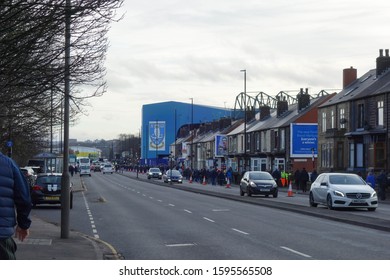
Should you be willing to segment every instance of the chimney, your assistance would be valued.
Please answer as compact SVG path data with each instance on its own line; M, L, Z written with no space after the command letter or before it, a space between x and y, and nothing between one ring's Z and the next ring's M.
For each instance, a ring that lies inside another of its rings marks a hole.
M280 98L278 98L277 105L277 117L279 117L284 113L287 111L288 111L288 103L285 99L284 97L284 100L280 100Z
M260 109L260 121L264 120L265 119L270 116L270 107L266 105L261 105L259 109Z
M356 69L351 66L350 68L343 69L343 88L345 88L347 87L353 82L357 79L357 69Z
M308 88L306 88L305 94L302 87L300 90L300 92L297 96L298 104L298 112L304 109L310 105L310 95L308 93Z
M379 52L379 57L377 57L376 62L376 75L379 76L390 67L390 62L389 49L386 49L385 52L385 57L383 54L383 49L380 49Z

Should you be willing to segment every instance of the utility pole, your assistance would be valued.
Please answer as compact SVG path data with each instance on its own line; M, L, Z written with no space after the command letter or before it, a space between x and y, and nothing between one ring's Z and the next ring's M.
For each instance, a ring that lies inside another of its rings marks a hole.
M64 109L64 140L63 163L63 169L61 187L61 238L68 239L69 237L69 230L70 202L70 179L68 167L69 165L69 125L70 111L69 107L70 91L70 43L71 35L70 31L71 17L71 0L66 0L65 15L65 66Z

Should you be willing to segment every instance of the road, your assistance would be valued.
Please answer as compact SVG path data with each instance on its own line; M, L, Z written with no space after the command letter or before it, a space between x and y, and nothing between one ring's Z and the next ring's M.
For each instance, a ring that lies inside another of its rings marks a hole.
M388 244L388 232L304 214L296 207L350 217L371 215L372 220L389 214L389 205L382 206L376 212L360 211L330 211L325 208L307 208L307 196L287 197L285 193L280 193L278 198L243 197L255 201L264 201L268 204L287 203L291 204L293 199L295 203L288 211L275 207L264 206L181 190L179 188L189 188L186 184L176 185L179 189L172 188L165 184L151 180L138 180L117 174L92 173L92 177L82 177L88 191L75 193L74 208L71 212L71 228L99 238L111 244L126 259L148 260L153 259L169 260L173 259L190 260L234 259L295 260L317 259L324 260L390 259L390 248ZM42 207L34 210L38 215L55 222L60 216L58 209ZM197 185L196 187L211 188L218 192L234 195L240 198L237 189Z

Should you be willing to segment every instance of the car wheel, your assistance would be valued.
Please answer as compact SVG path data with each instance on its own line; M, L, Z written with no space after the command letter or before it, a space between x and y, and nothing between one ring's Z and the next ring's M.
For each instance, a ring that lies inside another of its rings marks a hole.
M278 196L278 191L276 191L273 195L274 198L277 198Z
M377 209L374 207L372 208L367 208L369 212L370 211L375 211Z
M309 203L311 207L317 207L318 204L314 202L314 198L312 193L310 193L309 198Z
M327 202L327 205L328 209L332 210L333 209L333 205L331 196L332 195L328 194L326 202Z
M91 174L89 174L89 177L91 177Z
M244 192L240 187L240 196L244 196L245 193Z
M247 190L247 194L250 198L252 195L252 194L249 189L248 187Z

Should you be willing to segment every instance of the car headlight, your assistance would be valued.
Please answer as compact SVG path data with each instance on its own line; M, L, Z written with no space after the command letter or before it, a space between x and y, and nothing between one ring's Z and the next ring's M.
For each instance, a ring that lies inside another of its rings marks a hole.
M376 198L377 197L377 193L375 192L374 191L371 195L371 198Z
M159 173L159 176L163 175L161 174L163 173Z
M253 187L257 187L257 185L252 181L250 181L250 186Z
M344 193L343 193L339 191L335 190L334 192L333 190L333 194L336 196L344 197L345 196Z

